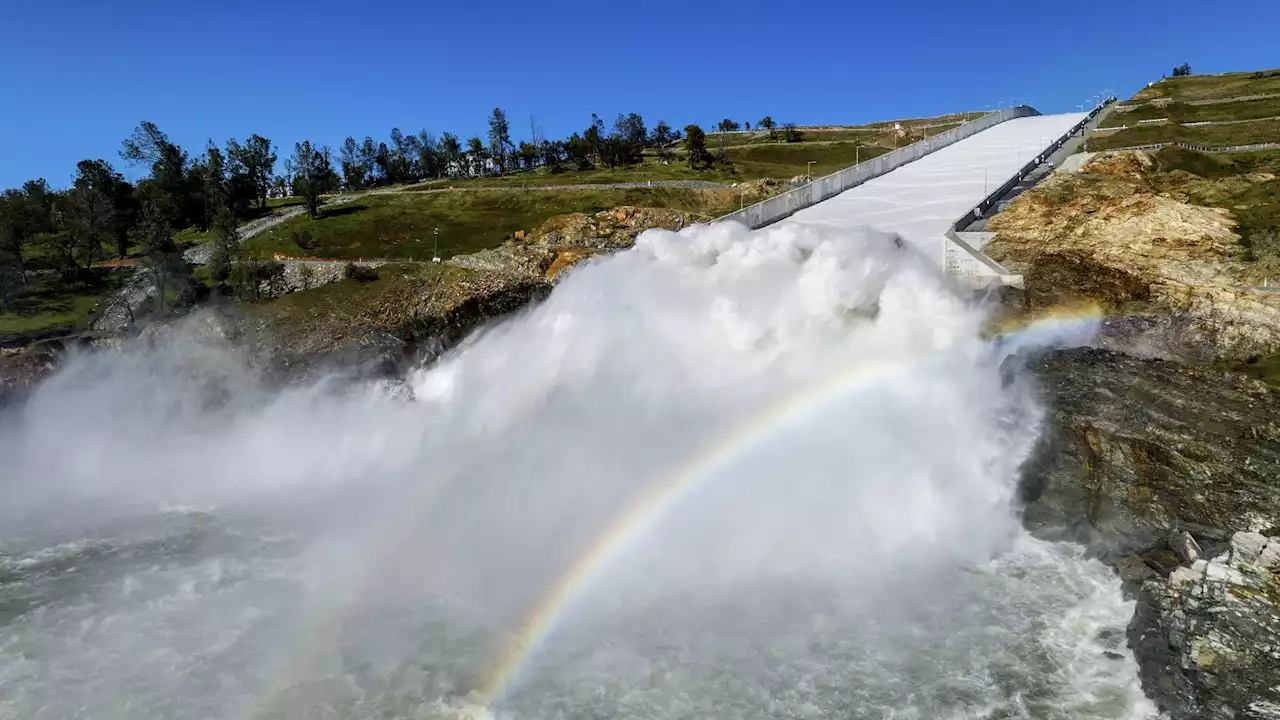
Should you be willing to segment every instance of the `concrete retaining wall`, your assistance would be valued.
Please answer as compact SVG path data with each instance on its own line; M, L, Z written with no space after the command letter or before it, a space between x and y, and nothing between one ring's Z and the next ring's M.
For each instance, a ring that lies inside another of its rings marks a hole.
M1041 114L1030 106L1018 106L992 113L947 131L815 180L779 195L717 219L716 222L736 221L755 229L771 224L871 179L885 174L899 167L1007 120Z

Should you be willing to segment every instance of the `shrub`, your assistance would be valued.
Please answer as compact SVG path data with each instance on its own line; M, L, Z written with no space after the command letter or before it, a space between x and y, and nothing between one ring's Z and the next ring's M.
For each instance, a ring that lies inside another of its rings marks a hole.
M379 277L377 269L372 267L357 264L349 261L345 266L343 272L344 278L354 280L358 282L369 282L376 281Z
M307 250L315 250L319 245L319 243L308 230L295 231L292 235L292 240L300 249Z

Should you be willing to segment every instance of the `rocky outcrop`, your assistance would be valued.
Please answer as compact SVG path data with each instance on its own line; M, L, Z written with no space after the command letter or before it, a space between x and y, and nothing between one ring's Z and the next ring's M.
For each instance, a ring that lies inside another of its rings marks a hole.
M1147 690L1172 718L1260 718L1280 707L1280 588L1276 584L1280 547L1266 538L1280 536L1280 393L1243 376L1096 349L1076 349L1049 353L1028 362L1048 406L1042 444L1024 469L1024 522L1039 535L1081 541L1116 568L1139 604L1128 635Z
M1174 717L1217 718L1280 718L1280 537L1238 531L1209 558L1180 558L1185 563L1166 575L1147 578L1138 591L1139 605L1129 635L1146 679L1165 699Z
M27 347L9 350L0 350L0 407L21 400L42 380L51 373L55 366L61 350L62 342L45 342L33 344Z
M1280 351L1280 295L1256 290L1234 231L1235 221L1227 210L1187 202L1191 194L1203 201L1211 192L1238 194L1254 182L1267 182L1270 176L1247 175L1209 181L1182 170L1158 174L1151 156L1138 152L1102 153L1087 161L1079 174L1058 173L1022 196L987 226L996 235L983 251L1024 277L1029 304L1040 307L1094 301L1114 316L1179 314L1191 335L1207 342L1175 349L1174 356L1210 355L1215 358L1234 359Z
M521 233L499 247L449 259L449 264L466 269L509 273L554 278L565 269L587 258L631 247L640 233L653 228L676 230L712 219L706 216L674 209L622 206L592 214L572 213L552 217L529 233Z

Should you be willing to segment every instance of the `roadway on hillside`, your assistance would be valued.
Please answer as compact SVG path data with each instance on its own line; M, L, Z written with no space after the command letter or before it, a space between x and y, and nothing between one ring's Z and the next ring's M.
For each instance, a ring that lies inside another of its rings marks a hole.
M1025 165L1085 117L1084 112L1019 118L1006 121L796 213L782 222L845 230L867 226L898 234L922 252L942 263L946 232L958 218L968 212Z

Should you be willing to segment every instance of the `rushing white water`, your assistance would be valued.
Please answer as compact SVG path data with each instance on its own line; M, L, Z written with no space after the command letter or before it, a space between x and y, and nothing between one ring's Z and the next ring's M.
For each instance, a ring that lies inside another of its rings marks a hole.
M0 424L0 718L339 718L448 716L468 707L468 694L491 672L504 639L557 581L650 488L791 398L831 386L812 408L734 448L732 460L692 485L566 607L488 712L512 718L644 717L1132 718L1150 715L1122 637L1131 610L1110 571L1072 547L1033 540L1020 529L1014 505L1018 466L1036 438L1041 415L1025 382L1000 373L1001 353L979 335L984 313L951 291L929 263L887 237L786 226L755 232L723 225L644 234L635 249L577 270L541 305L486 330L403 384L317 385L273 391L260 386L234 351L183 332L155 350L77 358Z

